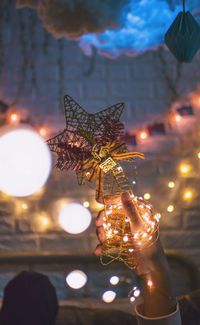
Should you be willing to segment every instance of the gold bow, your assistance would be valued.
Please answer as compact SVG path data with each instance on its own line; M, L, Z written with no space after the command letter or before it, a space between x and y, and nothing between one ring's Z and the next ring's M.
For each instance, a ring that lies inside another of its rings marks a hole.
M125 144L114 143L110 143L105 146L102 146L99 150L96 145L94 145L91 153L93 158L86 159L83 163L81 172L78 172L78 178L81 185L85 180L91 182L96 180L96 201L103 203L103 184L104 174L110 172L114 173L115 169L120 166L118 161L132 161L135 157L144 158L144 154L137 152L128 152ZM121 171L125 178L125 176L121 167Z

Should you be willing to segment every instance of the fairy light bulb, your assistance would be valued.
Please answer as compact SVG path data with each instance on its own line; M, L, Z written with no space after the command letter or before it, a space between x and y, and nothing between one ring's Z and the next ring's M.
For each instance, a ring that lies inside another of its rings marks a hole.
M28 204L24 202L21 204L21 208L24 210L27 210L28 208Z
M18 114L16 113L12 113L10 116L10 121L11 123L15 123L19 122L20 118Z
M200 159L200 152L198 152L197 155L198 159Z
M153 284L152 280L150 278L147 282L148 287L151 288L152 288Z
M123 241L126 242L127 242L129 238L128 237L126 234L123 238Z
M151 197L150 193L145 193L144 196L143 196L145 200L149 200Z
M186 175L191 171L191 165L187 163L181 163L179 167L179 170L181 174Z
M110 283L113 285L117 285L118 284L120 279L119 278L118 276L112 276L110 279Z
M182 118L179 114L175 114L175 120L178 124L180 122Z
M174 211L174 206L173 205L169 205L167 208L167 211L170 213Z
M116 293L113 291L109 290L109 291L104 292L102 296L102 300L106 303L110 303L113 302L116 297Z
M87 276L83 271L79 270L72 270L74 271L70 272L66 278L66 281L69 287L71 287L73 289L80 289L85 286L85 285L87 282Z
M139 291L141 290L137 289L133 292L134 297L137 298L139 297L141 292Z
M42 137L46 137L48 132L47 133L47 129L43 127L42 126L39 130L39 132Z
M145 131L141 131L139 134L140 139L143 140L147 139L148 135L147 131L143 130Z
M189 201L192 200L193 196L193 194L192 190L186 190L183 194L183 198L185 201Z
M46 213L40 213L42 214L38 214L35 219L34 223L37 231L42 232L48 231L51 228L52 224L51 220L50 219Z
M90 204L88 201L84 201L83 204L84 207L87 208L91 205Z
M172 189L175 187L175 182L171 181L168 182L168 186L171 190Z

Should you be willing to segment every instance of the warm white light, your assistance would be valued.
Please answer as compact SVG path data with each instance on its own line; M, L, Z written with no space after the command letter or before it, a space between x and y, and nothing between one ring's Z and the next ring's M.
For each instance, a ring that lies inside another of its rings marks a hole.
M167 208L167 211L171 213L172 212L174 211L174 206L173 205L169 205Z
M0 134L0 151L1 155L0 164L0 190L9 195L21 197L28 196L38 191L45 183L49 175L51 168L51 155L47 145L37 132L31 129L22 127L12 128L3 128Z
M152 288L153 284L152 280L148 280L147 283L148 287L151 288Z
M183 194L183 199L187 201L191 200L193 197L193 192L190 190L186 190Z
M35 218L34 225L35 223L36 231L43 232L44 232L50 229L52 225L52 223L50 219L46 213L42 213L38 214Z
M143 196L145 200L149 200L151 197L150 193L145 193L144 196Z
M182 163L181 165L180 163L179 169L180 173L185 175L189 173L191 170L191 165L187 163Z
M39 132L42 137L46 137L48 132L46 128L45 127L41 127L39 130Z
M10 121L11 123L15 123L19 122L20 118L18 114L16 113L12 113L10 116Z
M83 205L76 203L69 203L61 208L59 215L59 223L62 228L67 232L73 234L78 234L86 230L89 226L91 222L91 214L87 208L83 207Z
M200 152L199 153L198 151L197 156L200 160Z
M129 238L128 237L126 234L123 238L123 241L126 242L127 242Z
M78 289L82 288L85 285L87 281L87 277L85 273L79 270L75 270L68 274L67 278L66 276L66 281L69 286L74 289Z
M83 204L84 207L87 208L91 205L90 204L88 201L84 201Z
M180 122L182 118L179 114L176 114L175 116L175 120L176 122Z
M117 276L112 276L110 279L110 283L113 285L117 285L119 282L119 277Z
M171 181L168 183L168 187L171 189L175 187L175 183L172 181Z
M102 296L102 300L107 303L109 303L113 302L116 297L116 293L113 291L106 291Z
M147 131L141 131L139 135L140 139L144 140L147 139L148 135Z
M24 202L24 203L21 204L21 208L24 210L27 210L28 208L28 204Z
M139 297L141 292L139 291L141 290L137 289L133 292L134 297L137 298Z

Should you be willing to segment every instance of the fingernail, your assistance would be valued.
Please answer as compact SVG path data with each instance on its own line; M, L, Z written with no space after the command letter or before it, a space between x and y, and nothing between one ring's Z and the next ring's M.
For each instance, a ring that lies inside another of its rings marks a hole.
M131 197L129 193L127 192L123 192L121 195L121 199L124 201L128 202L131 201Z

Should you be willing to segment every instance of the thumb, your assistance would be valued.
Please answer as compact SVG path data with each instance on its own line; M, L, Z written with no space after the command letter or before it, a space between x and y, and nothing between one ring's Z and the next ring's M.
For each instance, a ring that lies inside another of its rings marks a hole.
M127 192L123 192L121 195L121 199L122 205L124 209L126 217L128 218L130 223L131 229L133 231L137 230L141 225L141 220L136 208L136 207L133 202L129 193Z

